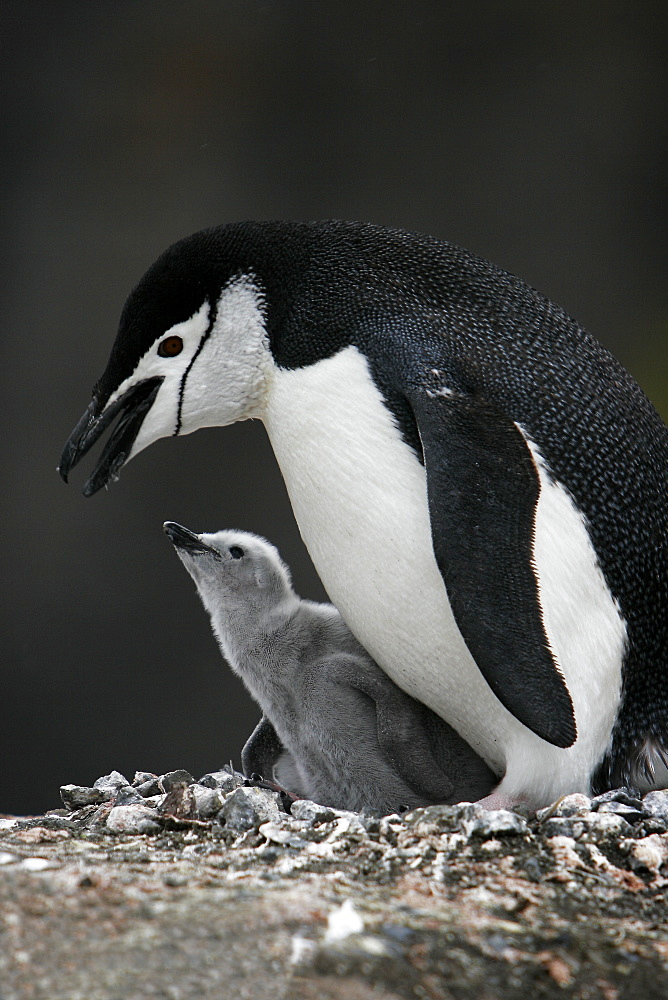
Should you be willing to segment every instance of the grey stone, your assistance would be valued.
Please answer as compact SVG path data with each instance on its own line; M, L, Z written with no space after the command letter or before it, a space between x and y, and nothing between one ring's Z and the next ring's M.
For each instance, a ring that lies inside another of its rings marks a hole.
M114 794L121 788L130 784L126 777L119 772L114 770L108 774L100 777L95 781L93 787L99 789L109 791Z
M209 772L199 779L198 784L211 788L216 788L225 793L231 792L236 788L242 786L245 780L244 776L240 773L231 771L227 768L213 772Z
M162 790L159 777L152 775L145 781L134 786L136 791L141 797L146 798L154 796L158 794L162 794Z
M227 798L217 817L219 823L227 830L238 833L257 828L265 822L278 819L282 813L279 793L270 790L254 787L237 787Z
M639 840L626 840L621 842L619 846L621 851L630 855L630 865L633 870L658 874L660 870L668 861L668 838L664 835L653 834Z
M68 784L60 787L60 797L66 809L75 810L86 806L99 804L112 797L111 791L72 784Z
M381 816L370 813L360 813L360 819L365 829L368 834L378 834L380 829L380 824Z
M379 836L393 847L397 845L398 838L398 834L405 826L401 817L397 814L391 814L380 819L379 828Z
M143 799L137 789L132 788L132 786L123 786L113 798L113 802L114 806L128 805L132 804L143 803Z
M64 830L73 830L77 829L78 823L66 810L55 810L48 813L42 818L36 821L32 819L28 822L32 828L36 825L43 826L49 829L55 830L59 829ZM86 813L90 813L95 807L86 807Z
M460 823L460 830L469 838L474 837L484 839L501 836L522 836L528 834L529 830L524 818L508 810L500 809L498 810L485 810L482 815L474 816L470 818L461 818Z
M601 805L612 802L623 803L637 808L641 808L642 804L641 800L632 789L625 787L619 787L621 788L609 790L593 798L593 802L592 809L597 810Z
M116 833L151 834L158 833L162 829L157 811L148 807L142 803L141 805L134 804L115 806L110 810L106 819L106 826L109 831Z
M593 834L598 838L604 838L608 836L627 836L631 833L632 829L631 825L621 816L613 813L597 811L588 814L581 819L585 819L587 831Z
M292 803L290 810L291 814L295 819L309 821L311 824L331 822L335 817L335 811L312 801L307 799L299 799Z
M668 826L668 790L654 790L645 795L642 801L642 805L645 813L667 824Z
M151 772L136 771L132 783L133 788L144 784L152 779L157 781L158 777L155 773Z
M159 808L162 815L176 821L194 819L197 813L194 794L192 790L194 785L176 781L167 791Z
M559 837L568 837L577 840L582 836L587 828L587 824L583 816L573 815L575 816L563 817L553 816L543 821L539 828L540 834L546 838ZM591 812L585 815L593 815Z
M416 809L406 813L400 818L408 825L427 826L435 830L451 832L457 829L459 820L464 816L468 817L480 814L484 811L480 806L469 803L462 803L455 805L433 805Z
M587 796L582 793L572 793L561 798L547 808L539 810L536 815L538 820L541 822L552 817L568 817L578 815L582 815L592 810L592 800Z
M189 785L193 784L195 780L189 772L183 769L179 769L161 775L159 779L160 784L166 793L177 785Z
M619 815L632 824L638 822L645 814L643 806L638 807L619 801L614 800L601 803L597 811L599 815L607 813Z
M620 815L605 811L591 811L580 815L575 815L568 817L552 817L542 823L539 828L541 834L546 837L565 836L577 840L581 838L588 840L593 836L596 840L611 836L628 836L632 829L631 825Z
M275 822L269 821L260 825L259 832L269 842L296 849L302 849L308 845L308 841L304 839L290 830Z
M354 812L338 810L332 810L335 815L335 826L332 832L328 836L327 840L339 840L345 838L350 838L358 841L366 837L366 829L359 814Z
M219 789L204 786L199 783L195 783L190 786L194 799L195 806L198 817L204 819L209 818L217 814L223 806L224 802L223 795Z
M160 809L167 797L166 793L160 793L160 794L144 797L142 800L143 804L151 808Z

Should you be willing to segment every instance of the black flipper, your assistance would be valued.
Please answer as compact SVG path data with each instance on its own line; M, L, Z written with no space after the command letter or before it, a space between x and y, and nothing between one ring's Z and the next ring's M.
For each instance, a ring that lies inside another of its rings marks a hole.
M575 743L577 732L571 697L551 652L543 624L536 576L532 566L535 510L540 490L538 472L522 433L508 417L487 401L453 393L439 395L420 390L411 399L423 449L434 551L457 625L483 676L504 706L522 723L549 743L565 748Z
M273 767L285 749L271 722L263 715L261 719L244 745L241 756L243 773L247 777L257 774L268 780L273 779Z

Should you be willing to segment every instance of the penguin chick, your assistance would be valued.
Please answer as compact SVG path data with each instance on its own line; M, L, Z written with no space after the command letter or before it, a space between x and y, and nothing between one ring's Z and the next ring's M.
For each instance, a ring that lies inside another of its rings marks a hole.
M497 782L495 775L454 730L429 709L403 692L387 677L352 635L334 606L300 599L292 589L289 572L275 548L261 537L235 530L199 535L172 521L163 526L185 567L193 578L224 656L263 710L263 717L244 748L241 760L245 774L257 773L276 780L296 794L336 808L390 812L407 807L475 799L490 792Z

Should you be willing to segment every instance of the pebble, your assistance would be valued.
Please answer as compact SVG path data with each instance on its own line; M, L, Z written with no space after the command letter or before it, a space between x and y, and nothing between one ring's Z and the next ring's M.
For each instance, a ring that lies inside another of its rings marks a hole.
M220 811L224 804L224 796L218 788L207 787L199 783L195 783L190 787L193 794L194 802L198 817L202 819L208 819L214 816Z
M15 827L22 821L20 817L15 817L2 816L0 819L0 831L9 830Z
M620 843L620 850L630 855L631 868L635 870L646 871L657 874L661 868L668 860L668 835L653 834L638 840L625 840Z
M625 835L631 832L631 826L622 816L612 813L608 813L600 812L591 813L584 817L588 822L588 830L594 833L598 837Z
M581 793L574 793L562 797L550 806L537 812L537 817L539 821L547 820L552 817L557 817L562 818L587 813L592 810L592 800L587 796Z
M366 835L366 828L362 818L358 813L337 810L333 810L335 813L335 826L331 833L329 833L327 839L330 841L339 840L345 837L358 840L363 839Z
M162 788L165 792L169 792L173 788L178 785L192 785L195 781L192 775L186 770L178 769L160 776L159 783Z
M612 814L620 816L632 824L642 819L645 814L645 812L641 802L638 807L634 806L621 801L613 801L602 802L597 810L598 814Z
M586 827L582 817L576 815L571 817L565 817L553 816L543 821L539 828L542 835L547 838L558 838L563 837L575 839L579 839L585 831Z
M157 811L144 805L131 805L121 805L112 807L106 819L106 828L115 833L152 834L160 832L162 828Z
M143 798L150 798L163 793L159 777L155 775L150 775L145 781L136 784L133 782L134 790Z
M218 822L225 829L238 833L257 828L263 823L272 820L277 820L281 814L279 793L266 789L251 787L237 787L227 798L217 817Z
M215 788L224 793L227 793L242 785L246 779L243 774L227 769L223 769L214 772L210 772L206 774L199 779L198 784L211 788Z
M482 815L474 816L470 818L462 818L460 825L461 831L469 838L474 837L482 839L495 838L499 836L523 836L528 834L529 830L526 821L520 815L508 810L500 809L498 810L482 811Z
M300 934L293 935L291 946L291 952L289 960L291 965L310 965L315 957L318 947L315 941Z
M133 804L143 803L143 797L137 790L131 786L123 786L113 798L114 806L128 805Z
M613 789L594 797L593 801L593 808L596 809L602 804L614 802L621 803L639 808L642 808L642 802L634 793L630 788L622 787L623 788Z
M111 792L112 796L123 787L130 785L129 781L119 771L113 771L106 775L102 776L95 781L93 788Z
M401 817L397 814L391 814L381 819L379 825L379 833L381 838L392 846L396 846L398 839L398 834L405 826Z
M462 821L470 821L485 814L486 810L476 803L464 802L454 805L437 805L418 808L395 818L415 828L416 833L423 835L431 833L454 833L460 831Z
M30 857L22 859L20 866L26 870L32 872L38 872L57 866L54 862L46 858L38 857Z
M554 855L557 865L567 869L572 870L584 867L583 861L576 851L576 843L575 839L564 835L547 836L546 842L552 851Z
M136 771L132 783L132 787L138 787L152 780L157 780L159 776L152 772Z
M15 833L14 839L26 844L57 842L68 839L70 835L69 831L58 829L51 829L43 826L37 825Z
M364 929L364 922L362 917L355 907L351 899L346 899L341 906L331 911L328 916L327 926L325 941L329 943L342 940L354 934L361 934Z
M290 811L292 816L296 819L306 821L313 824L317 824L330 822L335 819L336 814L334 810L320 805L310 800L304 799L297 799L291 806Z
M163 805L167 796L163 793L147 796L142 799L144 805L156 809L160 809Z
M598 811L592 811L579 815L575 815L568 817L561 817L553 816L541 824L540 831L545 837L562 836L572 837L577 840L583 837L587 838L592 835L599 839L611 836L627 836L631 831L632 827L623 817L614 813Z
M100 788L81 786L73 784L68 784L60 787L60 796L64 806L72 811L89 805L96 805L111 798L113 793L109 790Z
M308 845L307 841L275 822L270 821L260 825L259 832L268 841L284 846L298 849L302 849Z
M175 820L179 821L195 819L196 815L195 799L192 790L192 785L177 781L163 797L158 807L158 811L170 821Z
M642 801L642 805L645 812L649 815L656 818L668 826L668 790L651 791L645 795Z

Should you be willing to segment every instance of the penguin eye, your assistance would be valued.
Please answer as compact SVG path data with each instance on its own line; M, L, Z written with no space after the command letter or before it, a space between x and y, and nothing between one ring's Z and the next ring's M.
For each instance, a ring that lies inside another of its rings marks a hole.
M158 355L162 357L173 357L178 355L183 350L183 340L178 336L174 335L166 338L159 344L158 351Z
M244 555L244 551L241 547L234 545L229 548L229 552L233 559L241 559Z

